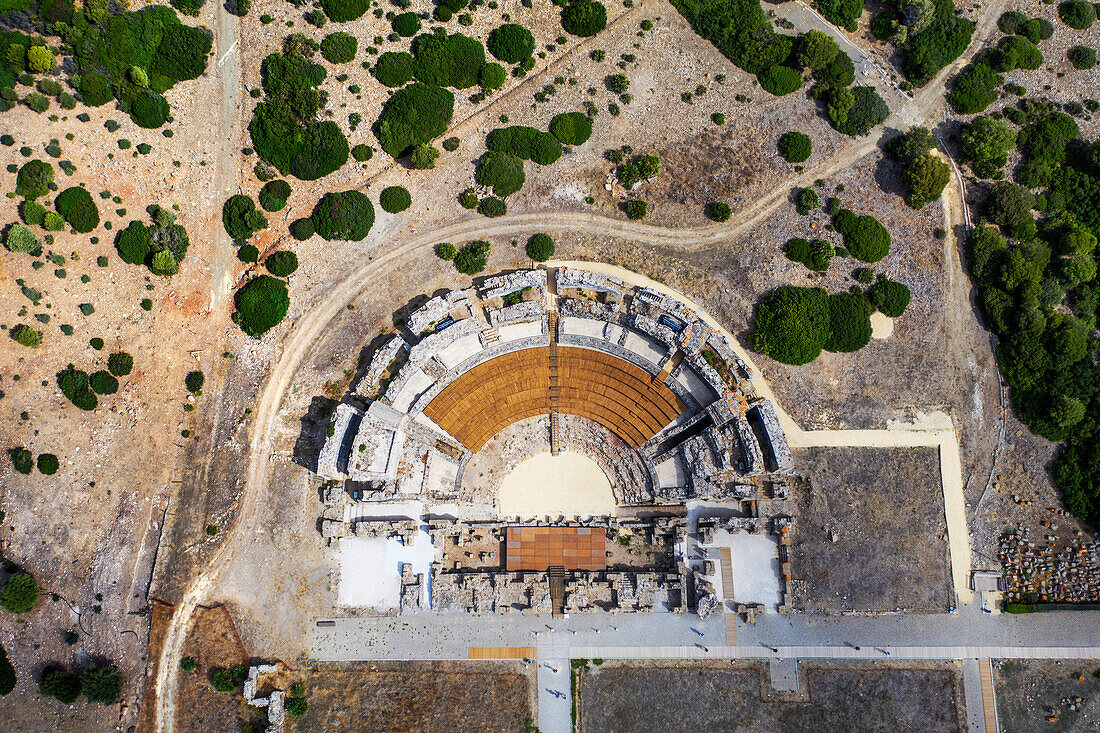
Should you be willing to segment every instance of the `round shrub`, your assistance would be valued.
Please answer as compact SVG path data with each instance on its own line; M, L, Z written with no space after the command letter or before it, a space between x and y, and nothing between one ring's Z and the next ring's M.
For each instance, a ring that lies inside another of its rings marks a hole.
M119 385L118 381L109 371L101 370L92 374L89 378L89 385L94 392L101 395L108 395L117 393Z
M0 607L12 614L24 614L33 611L38 601L39 591L37 583L31 575L25 572L17 572L10 576L0 593Z
M454 260L457 254L457 248L451 242L444 242L437 246L437 254L440 259L447 261Z
M80 409L87 411L94 410L98 403L95 393L89 389L89 378L87 373L77 369L70 363L65 369L57 373L56 378L60 390L72 403Z
M81 681L79 676L68 672L57 664L50 664L44 668L39 679L38 692L45 696L52 697L66 705L70 705L79 697L81 690Z
M244 263L253 263L257 262L259 255L259 250L255 245L249 244L245 244L238 249L237 254L238 260Z
M291 192L291 187L285 180L271 180L263 186L260 191L258 197L259 202L262 208L269 212L276 212L282 210L286 205Z
M471 210L476 208L479 201L476 193L473 188L465 188L459 197L459 201L463 208Z
M457 150L460 146L460 142L459 138L455 137L449 137L443 141L442 145L445 150L449 152L453 152Z
M829 337L829 300L825 290L818 288L811 289L793 286L782 286L768 293L756 306L752 339L754 349L784 363L794 365L806 364L817 358Z
M869 318L871 309L866 297L862 293L856 294L844 292L828 295L829 323L830 334L823 348L831 352L855 352L868 344L870 340L872 330Z
M730 219L732 211L729 204L722 202L714 202L709 205L707 209L707 214L710 219L717 222L726 222Z
M1067 58L1074 67L1079 70L1089 70L1096 66L1097 60L1097 54L1096 50L1085 46L1074 46L1067 50Z
M106 104L114 99L114 92L110 80L105 76L97 72L91 72L81 77L79 86L82 101L89 106L98 107Z
M422 83L415 83L400 89L387 100L373 130L383 150L395 158L399 158L409 153L416 144L429 142L445 132L453 114L454 96L449 90Z
M886 120L890 112L889 107L873 87L867 86L860 86L849 89L839 89L830 96L829 116L837 130L844 134L852 136L861 136L868 133L874 127Z
M286 713L292 717L299 718L305 715L308 710L308 701L302 697L293 697L286 700L285 707Z
M535 44L534 37L528 29L521 25L513 23L508 23L491 30L487 40L487 48L494 57L508 64L516 64L533 55Z
M1043 55L1033 43L1023 36L1016 35L1003 38L998 45L996 58L999 71L1007 73L1016 69L1027 69L1031 70L1038 69L1044 61Z
M37 239L32 230L20 224L13 224L9 229L6 236L5 245L10 251L20 253L30 253L36 251L40 246Z
M375 220L374 208L368 197L358 190L327 193L317 204L311 216L316 233L328 240L360 241L367 236Z
M1066 25L1077 30L1088 29L1096 19L1096 9L1092 4L1083 0L1069 0L1060 4L1058 8L1059 16Z
M501 199L490 196L481 200L478 205L477 211L484 216L493 218L505 215L507 211L506 203Z
M550 132L557 140L566 145L582 145L588 140L592 132L591 122L586 115L579 112L561 113L553 118L549 127Z
M544 262L550 259L553 255L555 251L555 244L552 238L548 235L544 233L539 233L532 236L529 240L526 249L528 257L537 262Z
M788 131L782 135L778 142L778 150L786 161L793 164L798 164L807 160L812 152L812 143L810 137L800 132L794 131Z
M555 136L532 127L516 125L492 130L486 139L486 146L489 150L509 154L524 160L529 160L539 165L549 165L557 161L563 153L562 146Z
M426 33L416 36L411 45L411 50L416 59L416 76L419 81L434 85L464 89L477 84L480 68L485 62L485 50L480 42L462 34Z
M9 449L9 456L16 471L22 474L26 475L31 473L34 467L34 459L32 453L28 450L24 448Z
M108 363L108 369L112 375L119 377L126 376L131 373L133 366L133 357L126 352L117 352L109 356Z
M605 6L596 0L573 0L561 10L561 22L564 29L570 34L581 37L590 37L595 35L605 28L607 20Z
M463 274L472 275L482 272L486 266L491 247L490 243L486 241L476 241L464 245L457 254L454 260L456 269Z
M869 290L868 296L872 304L881 312L888 317L895 318L901 316L905 310L911 298L910 290L905 284L883 278L875 283Z
M83 671L81 677L82 689L88 701L104 705L110 705L116 703L120 696L123 684L123 679L115 664L94 664Z
M314 221L310 218L301 218L296 220L290 225L289 230L292 236L298 241L303 241L307 240L313 236L315 232Z
M421 170L434 169L436 160L440 154L438 150L434 146L425 144L418 144L413 150L409 159L410 164L414 169Z
M188 373L185 378L185 385L188 391L194 394L200 394L205 382L205 374L200 370L195 370Z
M133 121L140 127L147 129L159 128L167 121L170 111L168 103L162 95L147 90L135 98L131 106L130 115Z
M448 7L444 5L438 5L433 11L433 18L440 22L447 22L451 20L453 16L453 11Z
M1022 32L1028 21L1027 16L1018 11L1007 11L1000 16L997 22L998 29L1007 36L1017 35L1015 34Z
M393 88L401 87L408 83L414 76L415 60L411 53L403 52L387 51L380 56L372 71L376 79L385 86Z
M54 170L49 163L38 160L32 160L21 166L17 174L16 185L16 194L28 199L34 199L49 194L50 185L54 180Z
M297 270L298 266L298 260L294 252L286 250L281 250L275 252L268 256L264 263L267 270L273 275L279 277L287 277Z
M254 202L248 195L237 194L227 199L223 206L223 225L229 236L235 240L246 239L256 232L267 227L268 223L266 218L260 211L256 210Z
M353 158L358 162L364 162L370 160L373 155L373 149L364 144L357 144L352 150Z
M871 216L857 216L845 208L838 213L833 222L836 229L843 235L845 246L852 256L864 262L873 263L882 259L888 253L891 242L890 234L883 225Z
M24 324L20 324L13 327L10 332L11 337L22 346L30 348L36 348L41 344L42 338L42 332Z
M37 462L38 471L44 475L54 475L59 469L59 461L56 455L48 453L38 455Z
M405 211L410 207L412 202L411 195L408 190L400 186L391 186L383 189L379 197L379 203L382 209L388 213L399 213Z
M502 65L495 63L489 63L484 65L479 72L479 84L483 90L492 91L501 88L505 82L507 77L506 71Z
M412 37L421 29L421 22L418 16L415 12L406 12L397 15L392 22L392 26L394 31L403 37Z
M345 32L339 31L328 35L321 42L320 47L323 58L333 64L347 63L353 61L357 53L358 47L358 42L355 36Z
M798 90L802 84L802 76L799 71L783 65L776 65L758 74L757 78L762 88L766 91L776 96L782 96Z
M95 229L100 223L100 218L97 206L87 190L78 186L73 186L62 191L55 200L55 205L58 211L74 230L80 233L88 233Z
M631 220L639 220L646 216L648 209L647 202L643 200L630 200L623 203L623 210Z
M480 158L475 172L475 180L481 185L490 186L497 197L504 198L521 189L525 182L525 176L522 160L511 154L489 150Z
M361 17L369 8L370 0L321 0L321 7L327 17L334 22L348 22L356 20Z
M285 316L289 307L289 298L286 283L282 280L266 275L262 275L251 280L238 291L236 298L236 310L233 318L247 335L258 338L281 321Z

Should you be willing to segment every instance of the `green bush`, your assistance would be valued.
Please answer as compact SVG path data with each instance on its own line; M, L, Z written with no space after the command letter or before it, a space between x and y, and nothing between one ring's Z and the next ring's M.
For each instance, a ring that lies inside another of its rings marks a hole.
M592 131L591 123L587 116L578 112L560 113L552 119L549 128L550 133L562 144L575 146L584 144L590 138Z
M873 263L882 259L889 252L891 237L885 227L873 217L868 215L858 216L846 209L842 209L834 218L833 223L836 229L843 235L845 246L852 256L864 262Z
M505 215L507 212L507 206L504 200L491 196L482 199L477 206L477 211L484 216L493 218Z
M960 114L973 114L982 112L998 99L997 87L1003 83L1003 78L997 74L984 57L976 60L965 68L955 80L953 89L948 98L953 109Z
M957 16L951 15L933 21L928 29L909 39L905 49L905 57L902 67L908 79L915 84L922 85L932 79L939 70L947 66L962 54L970 43L974 27L972 22Z
M301 697L291 697L286 700L285 707L286 713L292 717L299 718L305 715L308 710L308 703L306 699Z
M527 244L526 250L528 257L537 262L544 262L550 259L553 255L555 251L555 244L552 238L548 235L544 233L539 233L532 236L529 240Z
M755 320L752 336L754 348L780 362L795 365L807 364L817 358L830 335L829 319L830 315L829 298L822 288L813 289L790 286L782 286L768 293L755 307Z
M433 146L426 144L418 144L413 150L410 156L410 164L414 169L421 170L434 169L436 160L440 155L439 151Z
M1096 19L1096 8L1090 3L1083 0L1069 0L1060 4L1058 8L1059 16L1066 25L1077 30L1084 30L1089 28Z
M5 649L0 645L0 696L5 696L13 690L17 682L17 677L14 668L9 660Z
M423 33L415 38L410 46L416 61L415 73L418 81L431 85L464 89L477 85L481 68L485 63L485 50L480 42L458 33L448 35L444 33Z
M674 0L673 4L688 21L697 34L709 41L733 63L750 74L758 74L787 60L792 53L793 41L790 37L774 33L769 19L758 0Z
M486 241L476 241L464 245L458 252L454 259L455 268L461 273L469 275L474 275L483 271L487 264L487 259L490 253L491 247L490 243Z
M357 144L352 150L352 155L355 160L359 162L364 162L370 160L373 156L373 149L364 144Z
M314 223L311 218L306 217L295 220L289 227L289 231L294 238L299 241L305 241L312 237L316 231Z
M132 120L140 127L147 129L155 129L161 127L166 121L171 112L168 103L162 95L148 91L136 96L131 105L130 112Z
M807 32L798 39L796 59L799 66L812 70L823 69L830 65L840 51L836 41L826 33L815 29Z
M23 324L18 324L11 329L10 334L13 339L22 346L30 348L37 348L42 342L42 332Z
M808 187L800 190L796 197L796 208L799 214L804 216L809 214L813 210L821 207L821 202L817 192L812 188Z
M320 46L322 57L327 61L334 64L348 63L354 60L358 50L358 42L355 36L345 32L339 31L328 35L321 42Z
M1017 239L1030 239L1036 233L1036 224L1031 210L1034 205L1034 196L1029 190L1017 184L1006 181L999 181L991 189L985 205L985 213L993 223L999 225L1006 234Z
M246 244L238 248L237 255L238 260L244 263L254 263L258 261L259 253L259 249L255 246L251 244Z
M876 282L869 290L868 295L871 303L881 312L888 317L895 318L903 314L910 300L911 296L909 288L902 283L890 280L883 277Z
M108 369L110 373L117 377L127 376L131 373L133 366L133 357L126 352L117 352L109 356L108 363Z
M247 335L258 338L281 321L285 316L289 307L289 298L285 281L266 275L262 275L249 281L237 292L234 319Z
M797 164L802 163L810 157L812 150L812 145L810 137L800 132L790 131L783 134L778 142L778 149L780 153L788 163Z
M869 316L872 309L866 297L861 293L856 294L844 292L828 295L829 321L829 336L823 347L827 352L854 352L866 346L870 341L872 330Z
M368 9L370 4L369 0L320 0L321 7L328 18L335 22L349 22L359 19Z
M412 200L409 191L403 187L399 186L391 186L383 189L379 197L379 202L382 209L388 213L399 213L408 209L411 205Z
M205 381L205 374L200 370L195 370L188 373L185 378L185 385L188 391L196 395L200 394Z
M488 36L487 45L489 52L496 58L508 64L517 64L527 58L531 57L534 51L535 43L534 37L528 29L521 25L513 23L508 23L492 30Z
M905 201L911 208L920 209L927 203L939 198L950 179L951 170L948 164L941 158L931 153L926 153L915 160L904 169L903 174L908 190Z
M12 224L8 230L6 235L5 244L10 251L20 253L32 253L38 250L40 246L33 232L25 226L18 224Z
M721 223L726 222L730 219L732 212L730 205L723 202L712 202L707 208L707 216L712 220Z
M459 203L466 209L475 209L479 203L477 195L473 188L465 188L459 197Z
M317 204L311 216L315 232L327 240L361 241L368 235L375 219L374 208L368 197L360 191L329 192Z
M54 169L49 163L38 160L31 160L21 166L17 174L16 187L16 194L31 200L47 195L54 180Z
M815 80L831 87L847 87L855 81L855 69L853 60L845 53L841 52L837 54L833 61L824 68L813 71L812 75Z
M496 129L490 132L486 139L486 147L491 151L506 153L524 160L530 160L540 165L548 165L557 161L563 152L561 144L554 136L531 127L523 126L512 126Z
M94 392L101 395L107 395L114 394L118 391L119 384L117 380L109 371L102 370L94 373L89 377L89 385Z
M123 684L123 678L116 666L112 664L94 664L82 672L81 679L83 691L89 702L98 703L104 705L111 705L117 702L120 696Z
M783 65L775 65L757 75L757 79L764 90L775 96L782 96L798 90L802 84L802 76L799 71Z
M39 226L43 225L46 211L45 207L41 204L33 200L25 199L20 205L20 212L23 220L26 224L34 226Z
M124 230L120 231L116 237L115 244L121 258L126 263L140 265L144 263L149 253L151 245L151 240L149 228L139 221L132 221Z
M53 697L63 704L70 705L79 697L81 690L81 681L79 676L68 672L57 664L49 664L43 670L39 679L38 692L44 696Z
M100 223L98 208L90 195L85 189L78 186L73 186L62 191L55 200L55 205L58 211L70 225L79 233L88 233L95 229Z
M422 83L414 83L394 93L386 102L373 130L383 150L397 159L409 153L414 146L421 143L427 143L445 133L453 114L454 95L448 90Z
M488 63L481 67L479 74L479 84L483 90L492 91L501 88L504 84L507 77L507 73L503 66L497 63Z
M285 250L281 250L273 253L267 257L264 263L267 270L273 275L279 277L287 277L294 273L298 267L298 260L294 252Z
M635 220L639 220L645 217L648 212L647 202L643 200L630 200L623 203L623 210L630 219Z
M525 176L522 159L507 153L490 150L480 157L475 173L475 180L481 185L490 186L497 197L504 198L521 189L525 182Z
M36 580L27 572L16 572L8 578L0 594L0 607L12 614L25 614L34 610L39 598L39 590Z
M392 22L392 29L402 37L412 37L421 29L421 22L418 16L415 12L406 12L397 15Z
M34 461L33 456L30 451L24 448L9 449L8 453L14 469L21 474L27 475L31 473L34 467Z
M185 15L193 17L197 17L201 8L205 5L205 0L170 0L171 5Z
M561 20L562 26L569 34L581 37L590 37L596 35L606 27L606 9L604 5L596 0L572 0L561 10Z
M251 237L254 233L268 227L268 220L260 211L255 208L255 204L249 196L242 194L237 194L227 199L223 206L222 220L225 230L233 240L242 240Z
M76 406L80 409L88 411L94 410L98 403L95 393L89 389L89 378L87 373L77 369L70 363L66 368L56 375L58 385L62 393Z
M1024 36L1015 35L1003 38L998 45L995 57L997 62L998 71L1005 73L1018 69L1036 70L1043 64L1044 59L1042 54L1036 46Z
M961 134L961 151L963 159L970 162L976 175L983 178L995 178L1007 162L1008 155L1016 146L1017 134L1010 124L1001 118L992 116L979 116L963 127Z
M810 241L800 238L795 238L788 241L784 248L787 258L802 264L812 271L825 272L835 254L834 248L827 240L817 239Z
M454 260L457 254L458 250L452 243L445 242L438 245L437 250L437 254L439 258L445 261L450 261Z
M282 210L286 205L291 192L291 187L285 180L272 180L265 184L261 189L258 196L259 203L263 209L269 212L276 212Z
M1067 50L1067 58L1074 67L1079 70L1089 70L1096 66L1097 60L1097 54L1096 50L1085 46L1074 46Z
M409 53L405 52L387 51L380 56L372 71L376 79L385 86L393 88L401 87L411 81L415 72L415 58Z
M855 32L857 28L857 21L861 16L864 10L864 0L817 0L816 5L821 14L830 22L851 32Z
M249 128L255 149L262 159L283 173L293 175L302 180L316 180L342 167L347 161L349 153L348 143L338 125L331 120L317 121L317 116L324 103L323 94L315 89L325 78L325 69L299 55L272 54L265 58L261 66L265 100L256 106Z
M836 89L830 94L829 116L836 129L844 134L852 136L861 136L866 134L872 129L886 120L890 112L889 107L873 87L859 86L851 89Z
M90 72L81 77L79 85L82 100L86 105L96 107L103 106L114 99L114 91L110 81L106 76L97 72Z

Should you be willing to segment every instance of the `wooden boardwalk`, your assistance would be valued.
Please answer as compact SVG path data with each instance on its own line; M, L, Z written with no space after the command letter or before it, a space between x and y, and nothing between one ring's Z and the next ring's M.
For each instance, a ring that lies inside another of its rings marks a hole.
M998 728L995 695L992 678L991 659L980 659L979 664L982 699L985 721L985 730L989 733L996 733Z
M731 549L723 546L720 550L720 562L722 585L722 595L725 601L733 602L733 589L732 558ZM726 640L727 646L737 646L737 615L735 610L728 610L725 602L723 603Z
M536 647L469 647L469 659L531 659L536 657Z

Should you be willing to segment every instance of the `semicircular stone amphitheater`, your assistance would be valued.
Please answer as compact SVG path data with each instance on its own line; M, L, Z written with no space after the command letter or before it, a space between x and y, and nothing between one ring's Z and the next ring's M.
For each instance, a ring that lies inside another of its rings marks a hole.
M338 405L316 463L319 475L346 482L361 499L463 501L463 475L469 461L505 428L532 417L549 416L549 447L552 453L567 449L592 455L609 475L617 502L623 505L680 504L689 499L747 498L755 494L763 475L788 471L792 460L773 405L754 392L755 370L736 355L727 338L680 300L647 287L633 287L610 275L569 267L515 271L486 278L473 287L437 295L409 314L402 326L375 351L354 392ZM630 452L625 463L638 469L608 470L611 452Z

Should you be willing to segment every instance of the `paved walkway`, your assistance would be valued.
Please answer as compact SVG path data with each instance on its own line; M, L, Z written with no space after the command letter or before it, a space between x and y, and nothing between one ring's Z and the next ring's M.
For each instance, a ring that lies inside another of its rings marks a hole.
M968 733L987 733L987 729L983 701L983 689L979 666L982 662L976 659L964 659L962 663L962 681ZM988 733L997 733L995 728L988 731Z
M538 712L537 725L541 733L570 733L572 729L572 711L570 660L567 658L539 660L537 673L538 691Z

